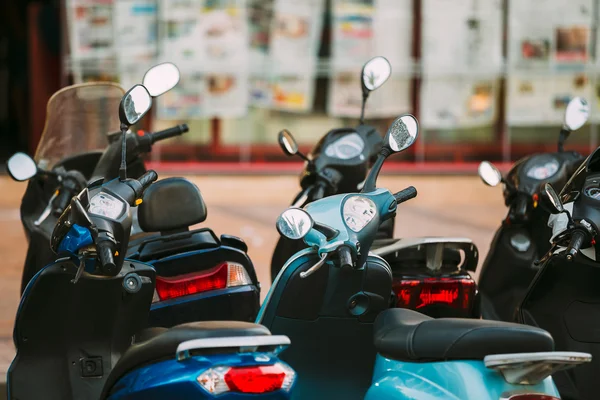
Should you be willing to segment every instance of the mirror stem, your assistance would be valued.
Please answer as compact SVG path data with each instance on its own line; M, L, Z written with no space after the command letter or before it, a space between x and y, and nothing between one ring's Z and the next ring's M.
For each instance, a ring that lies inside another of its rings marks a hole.
M121 160L121 164L119 170L119 177L120 181L125 181L127 178L126 167L127 169L126 152L126 146L127 148L126 139L126 134L128 127L127 125L123 124L121 124L120 129L121 127L122 139Z
M383 147L378 155L378 156L372 167L366 180L365 181L363 188L361 192L366 193L374 191L376 188L376 181L379 173L382 167L383 163L387 157L391 153L390 150L385 147Z
M362 102L361 109L361 113L359 123L359 125L363 125L364 123L364 119L365 107L367 99L369 94L368 91L363 91Z
M560 132L559 136L558 145L558 152L564 152L564 143L569 136L571 132L571 131L564 127L563 127Z

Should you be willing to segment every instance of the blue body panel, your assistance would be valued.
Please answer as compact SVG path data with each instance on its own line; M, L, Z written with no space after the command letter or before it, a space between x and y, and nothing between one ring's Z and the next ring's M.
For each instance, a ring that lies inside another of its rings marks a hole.
M263 353L251 353L243 355L235 354L228 354L201 356L197 356L179 362L174 359L160 362L136 369L125 376L115 384L108 400L139 400L190 399L246 399L250 397L268 400L288 399L290 392L280 390L262 395L235 393L226 393L214 395L205 390L197 381L197 377L209 368L219 366L232 366L271 365L277 362L282 362L275 356Z
M79 249L85 246L92 244L93 240L90 232L87 228L74 224L70 229L61 242L58 248L59 253L67 252L69 253L76 254Z
M373 383L365 397L366 400L384 399L405 400L499 400L502 394L524 392L560 396L550 376L537 385L514 385L506 382L501 374L485 367L483 361L470 360L422 363L411 363L392 360L378 355L376 360Z

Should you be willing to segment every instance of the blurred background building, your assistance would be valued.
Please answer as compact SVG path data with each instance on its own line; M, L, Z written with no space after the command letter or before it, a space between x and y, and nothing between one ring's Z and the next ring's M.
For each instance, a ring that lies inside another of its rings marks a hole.
M178 87L159 99L152 116L140 128L156 130L184 121L191 125L189 134L163 143L152 153L153 161L200 169L212 165L281 167L291 160L283 155L276 142L277 131L288 128L307 151L329 128L354 125L359 118L361 95L359 78L360 66L372 56L383 55L392 63L393 77L369 99L366 115L369 122L380 126L382 133L397 114L411 112L420 119L421 135L416 145L389 162L400 170L469 171L481 159L508 162L536 151L554 149L565 106L573 96L584 96L591 104L591 122L569 139L568 148L587 154L598 145L597 125L600 120L600 70L597 58L599 0L312 0L70 0L38 1L4 1L0 27L0 124L3 158L20 148L33 153L44 125L45 104L53 92L69 84L104 79L118 82L125 88L141 81L144 71L156 62L171 61L179 67L183 76Z

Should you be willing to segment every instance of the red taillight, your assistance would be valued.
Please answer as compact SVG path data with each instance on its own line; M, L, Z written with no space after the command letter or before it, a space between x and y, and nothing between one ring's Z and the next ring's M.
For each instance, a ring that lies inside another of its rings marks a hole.
M446 305L452 308L467 310L471 307L476 289L475 281L471 278L459 277L461 278L443 277L428 277L419 279L405 279L393 282L393 289L397 298L396 306L402 308L419 309L430 305L439 304Z
M219 394L227 392L232 392L252 394L257 394L273 392L279 390L289 391L293 384L295 377L295 372L285 364L281 363L277 363L272 365L237 367L221 367L211 368L202 373L197 379L204 389L213 394Z
M280 389L282 385L286 375L284 371L276 365L264 366L240 367L232 368L225 374L224 379L231 391L243 393L254 393L252 394L271 392Z
M543 394L520 393L522 394L506 394L501 397L500 400L559 400L561 399L554 396Z
M174 277L156 277L156 296L155 301L159 301L191 295L212 290L223 289L229 287L251 284L251 281L245 269L241 264L229 262L225 262L207 270L181 275Z

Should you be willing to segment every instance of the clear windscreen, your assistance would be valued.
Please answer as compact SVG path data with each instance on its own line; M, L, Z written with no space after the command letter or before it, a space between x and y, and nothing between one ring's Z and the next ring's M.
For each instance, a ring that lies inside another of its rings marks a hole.
M103 150L108 143L107 134L112 132L119 131L120 124L118 114L119 103L125 92L119 85L108 82L93 82L66 87L55 93L48 102L45 126L34 159L42 169L52 169L56 164L69 157L97 150Z

